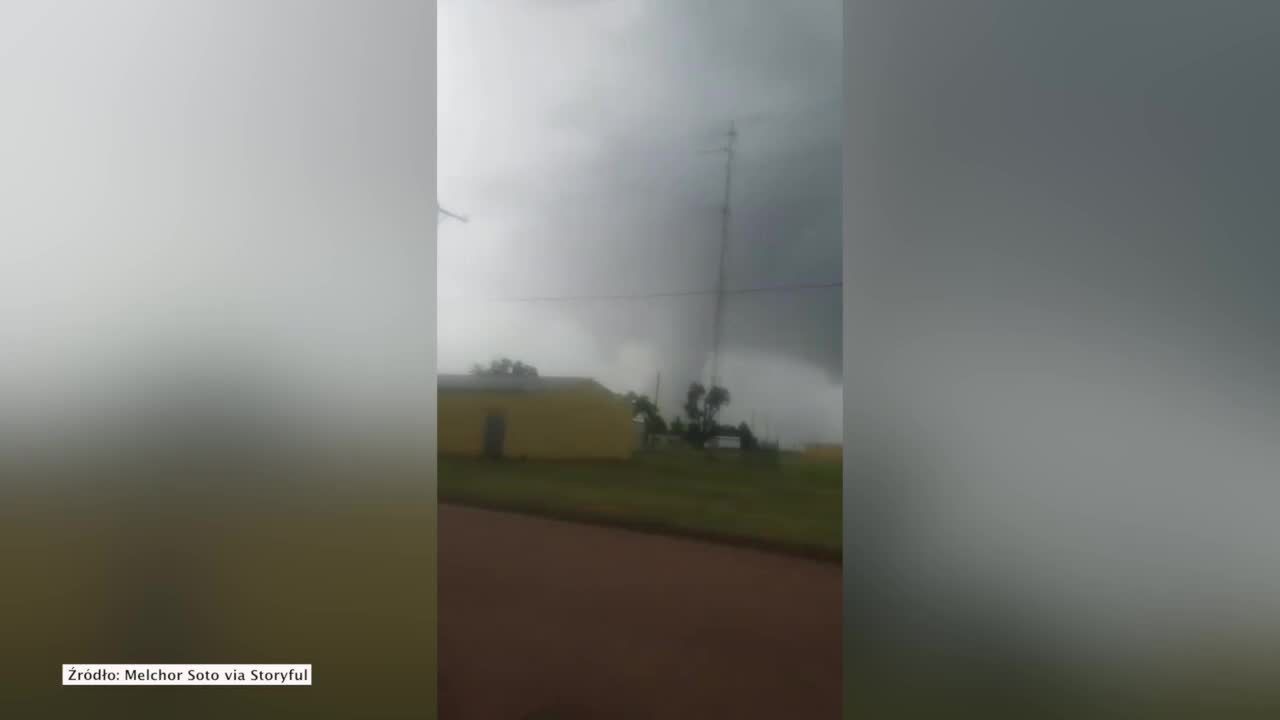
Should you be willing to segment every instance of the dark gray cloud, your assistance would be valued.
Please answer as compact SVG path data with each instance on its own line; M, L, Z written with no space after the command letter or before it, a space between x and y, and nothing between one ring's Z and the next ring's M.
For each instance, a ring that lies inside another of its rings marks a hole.
M725 285L740 288L840 281L841 3L619 1L597 3L503 3L481 10L469 3L442 3L441 187L444 197L474 214L470 225L441 226L441 273L467 273L442 283L442 296L618 294L713 289L716 277L724 163L720 148L732 120L739 130L732 202L733 222ZM648 346L665 378L664 402L674 411L681 386L701 375L709 346L712 304L706 297L627 302L562 304L554 312L592 338L604 358L630 343ZM841 380L840 289L733 296L726 307L725 351L817 368L835 393ZM750 370L736 380L725 372L732 389L754 384ZM452 340L441 332L442 363ZM564 365L566 360L546 355L543 365ZM506 345L518 353L520 341L512 337Z
M1280 58L1280 10L1274 4L1166 3L901 2L851 3L848 174L850 358L850 426L897 429L908 471L851 485L844 508L851 528L880 521L864 490L914 503L896 530L903 554L878 559L924 589L918 597L947 604L971 591L983 602L1043 608L1036 621L1045 642L1080 643L1097 663L1148 669L1133 658L1166 658L1209 646L1240 654L1253 642L1273 648L1280 591L1277 571L1274 524L1260 508L1274 506L1280 303L1274 189L1280 177L1280 94L1269 77Z

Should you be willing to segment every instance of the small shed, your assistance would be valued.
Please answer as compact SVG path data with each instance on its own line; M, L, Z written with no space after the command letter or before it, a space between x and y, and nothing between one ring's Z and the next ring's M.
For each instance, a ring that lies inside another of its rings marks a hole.
M639 447L630 402L591 378L575 377L531 377L464 375L439 375L438 380L438 450L440 454L525 459L627 459Z

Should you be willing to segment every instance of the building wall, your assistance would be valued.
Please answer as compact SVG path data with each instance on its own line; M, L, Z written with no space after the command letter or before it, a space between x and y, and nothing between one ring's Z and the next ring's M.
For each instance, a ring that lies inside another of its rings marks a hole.
M483 452L485 418L492 411L499 411L506 417L504 456L511 458L546 459L628 459L637 447L630 409L626 402L599 386L587 385L579 388L526 392L452 391L438 393L438 450L440 454L480 456Z

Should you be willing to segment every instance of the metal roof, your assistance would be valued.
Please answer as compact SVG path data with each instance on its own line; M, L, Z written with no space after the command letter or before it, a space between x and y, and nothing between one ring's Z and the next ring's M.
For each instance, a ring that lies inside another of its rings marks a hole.
M583 377L526 377L459 374L440 374L438 378L438 391L529 392L571 389L585 385L599 385L594 379Z

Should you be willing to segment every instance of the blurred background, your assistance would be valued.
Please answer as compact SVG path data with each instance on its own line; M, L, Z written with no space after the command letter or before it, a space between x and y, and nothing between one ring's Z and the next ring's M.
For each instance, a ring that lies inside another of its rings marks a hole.
M1274 188L1280 172L1280 98L1268 76L1280 57L1280 9L1271 4L1187 2L1045 3L1007 2L894 2L846 3L845 294L846 335L845 672L848 712L939 702L953 718L962 709L1020 717L1268 717L1276 715L1280 609L1280 535L1272 515L1280 498L1276 351L1280 335Z
M740 478L795 499L786 472L718 474L704 487L750 489L760 512L711 514L671 501L689 522L843 545L845 716L1275 717L1280 705L1280 537L1273 521L1278 463L1276 186L1280 9L1264 3L866 0L844 4L844 97L840 97L835 5L596 2L441 4L441 155L436 191L435 6L419 2L10 2L0 5L0 626L0 694L14 715L420 717L436 702L436 370L460 374L509 352L553 375L593 375L618 392L649 393L659 415L679 416L690 381L710 375L715 295L725 299L722 370L734 394L723 417L783 446L844 441L843 539L835 535L827 485L787 509ZM312 662L313 688L61 688L54 670L73 662ZM728 129L735 131L734 237L725 261L728 293L714 291ZM845 227L844 278L834 277L836 226ZM682 484L668 496L724 497ZM833 196L843 150L843 215ZM437 227L440 233L439 329L436 322Z
M434 123L434 6L421 2L211 2L43 3L18 0L0 5L0 407L0 634L7 640L0 680L6 714L25 717L278 716L287 710L317 717L420 717L434 710ZM316 685L300 688L61 688L56 674L62 663L312 663Z

